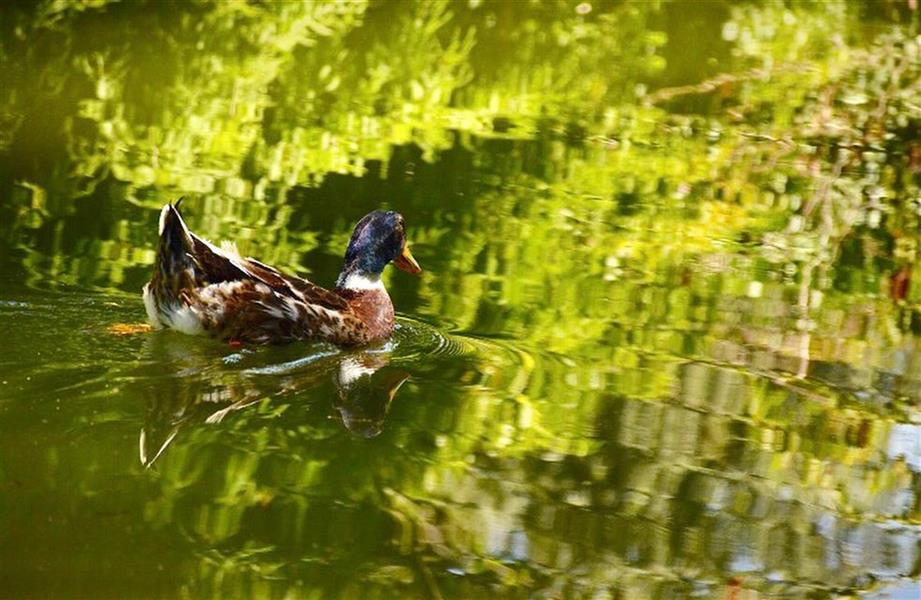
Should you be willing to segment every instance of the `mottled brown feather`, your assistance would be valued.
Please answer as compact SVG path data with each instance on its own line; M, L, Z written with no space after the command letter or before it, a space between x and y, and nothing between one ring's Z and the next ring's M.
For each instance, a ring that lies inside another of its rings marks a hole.
M233 253L217 249L185 228L174 208L166 216L157 257L157 265L149 288L154 298L159 319L167 326L182 329L183 310L190 313L205 332L219 338L255 343L282 343L301 339L320 338L337 344L349 346L365 344L385 338L391 334L394 326L393 304L385 290L328 290L300 277L286 274L253 258L243 258Z

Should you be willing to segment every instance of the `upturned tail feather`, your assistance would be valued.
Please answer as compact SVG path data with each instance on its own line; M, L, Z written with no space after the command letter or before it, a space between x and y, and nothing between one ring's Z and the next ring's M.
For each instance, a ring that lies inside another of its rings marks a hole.
M163 278L170 278L195 267L194 252L194 241L192 236L184 222L178 209L179 201L176 205L168 204L161 211L159 226L160 235L157 258L157 269Z

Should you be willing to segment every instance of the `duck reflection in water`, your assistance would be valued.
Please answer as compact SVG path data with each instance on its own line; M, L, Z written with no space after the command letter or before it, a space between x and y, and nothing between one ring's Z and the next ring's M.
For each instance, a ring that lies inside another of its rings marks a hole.
M282 397L287 398L332 383L334 390L329 416L351 433L364 438L373 438L381 433L396 393L410 375L405 370L390 366L392 352L388 348L346 352L336 349L321 350L284 363L248 368L227 370L227 363L243 362L255 353L240 352L206 364L207 358L180 343L162 339L155 342L158 354L167 351L186 367L161 384L151 396L139 438L139 461L146 467L152 466L183 431L198 425L219 423L231 413Z
M343 426L352 433L365 438L373 438L381 433L392 402L398 390L409 377L409 373L397 368L383 369L389 364L389 356L371 353L359 353L342 358L334 377L338 397L334 405Z

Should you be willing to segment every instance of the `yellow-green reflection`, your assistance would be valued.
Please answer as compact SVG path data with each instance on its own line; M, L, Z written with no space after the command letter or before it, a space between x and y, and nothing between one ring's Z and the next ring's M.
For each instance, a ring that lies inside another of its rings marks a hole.
M8 351L0 362L0 523L4 536L0 573L13 595L283 597L422 596L721 597L739 593L825 597L899 586L918 574L921 465L918 251L921 77L916 11L903 4L417 2L132 4L46 2L0 14L0 328ZM354 220L382 204L402 210L425 274L418 281L387 273L387 284L404 319L392 344L355 355L309 345L243 350L165 333L114 338L106 326L144 318L137 290L150 274L157 206L185 193L190 223L207 238L232 238L248 254L330 284Z

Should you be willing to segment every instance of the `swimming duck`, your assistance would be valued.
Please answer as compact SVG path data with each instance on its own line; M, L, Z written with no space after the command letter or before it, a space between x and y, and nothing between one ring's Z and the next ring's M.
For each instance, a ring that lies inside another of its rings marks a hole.
M237 343L283 343L304 339L325 340L341 346L359 346L386 339L394 329L393 304L381 280L381 272L390 261L401 270L414 274L422 272L407 245L403 217L394 211L374 211L362 218L355 227L345 254L343 266L334 289L326 289L305 279L283 273L252 258L242 258L232 246L217 247L197 236L188 229L179 211L180 201L162 208L159 219L159 243L152 280L143 287L144 302L150 324L156 328L170 328L189 334L203 334Z

